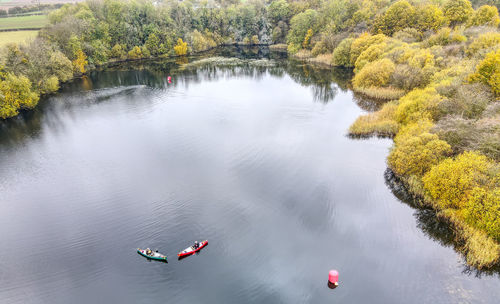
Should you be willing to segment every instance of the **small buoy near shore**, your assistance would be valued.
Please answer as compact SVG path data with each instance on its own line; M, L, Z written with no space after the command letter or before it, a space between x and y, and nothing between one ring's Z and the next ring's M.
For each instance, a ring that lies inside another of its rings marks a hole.
M328 282L329 284L327 285L331 288L334 288L338 286L339 276L339 274L337 270L331 270L329 271Z

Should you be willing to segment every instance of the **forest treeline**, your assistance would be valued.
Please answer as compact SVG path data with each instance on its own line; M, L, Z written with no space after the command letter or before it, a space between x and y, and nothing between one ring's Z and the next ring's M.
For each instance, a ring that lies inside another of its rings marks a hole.
M394 137L394 145L388 159L388 165L423 203L436 209L438 216L447 219L454 225L468 263L480 268L498 264L500 259L500 42L498 0L398 0L322 0L290 1L284 0L154 1L139 1L96 0L64 6L49 15L50 24L40 31L38 38L25 45L10 45L2 50L0 65L0 118L16 116L21 109L30 109L36 105L40 95L57 91L60 84L97 66L113 61L188 54L227 44L281 44L294 56L331 65L353 68L355 75L351 84L355 91L368 97L386 101L380 110L361 117L350 127L350 134L360 136L378 135Z

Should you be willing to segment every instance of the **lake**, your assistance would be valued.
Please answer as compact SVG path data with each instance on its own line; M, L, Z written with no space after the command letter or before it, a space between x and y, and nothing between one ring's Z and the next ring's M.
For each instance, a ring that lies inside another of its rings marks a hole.
M293 61L266 49L226 48L193 58L117 64L65 85L58 94L44 99L37 109L0 124L0 300L9 303L499 303L500 283L498 272L482 273L466 267L462 258L455 250L450 228L437 220L431 210L415 208L387 169L386 160L392 142L389 138L354 139L347 136L348 127L360 115L378 106L351 93L348 83L352 73L344 70L326 70ZM157 249L168 256L168 263L149 261L136 253L137 247ZM210 243L197 254L178 261L177 253L199 239ZM328 270L337 269L340 274L340 286L333 290L327 287Z

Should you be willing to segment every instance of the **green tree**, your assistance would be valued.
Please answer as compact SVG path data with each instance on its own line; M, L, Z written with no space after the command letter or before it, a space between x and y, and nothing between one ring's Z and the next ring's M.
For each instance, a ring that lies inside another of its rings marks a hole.
M296 15L291 19L291 23L290 30L287 37L287 40L290 45L292 45L292 49L297 50L301 47L303 42L304 42L309 30L310 30L314 33L317 26L318 18L318 14L316 10L309 9L304 12Z
M351 45L354 40L353 38L347 38L343 40L342 40L340 44L336 47L333 53L332 62L333 65L336 66L352 67L350 60Z
M291 13L289 5L287 1L285 0L274 0L267 8L267 13L268 17L273 25L277 25L280 21L284 22L288 22Z
M125 59L127 55L127 54L123 45L116 43L111 50L110 55L111 58L121 59Z
M160 47L160 40L157 35L153 33L154 34L150 34L145 44L145 45L151 54L151 55L156 56L157 56L163 53Z
M73 68L72 63L63 53L59 51L54 51L50 56L48 65L50 68L50 73L56 76L60 81L65 82L69 80L73 77Z

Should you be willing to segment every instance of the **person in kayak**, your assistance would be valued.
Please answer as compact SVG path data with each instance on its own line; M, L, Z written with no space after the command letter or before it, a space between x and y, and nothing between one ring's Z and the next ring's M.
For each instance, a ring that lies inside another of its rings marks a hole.
M193 246L193 247L195 250L199 248L199 244L198 241L195 241L194 245Z
M152 253L152 250L149 248L146 249L146 254L149 255L153 254Z

